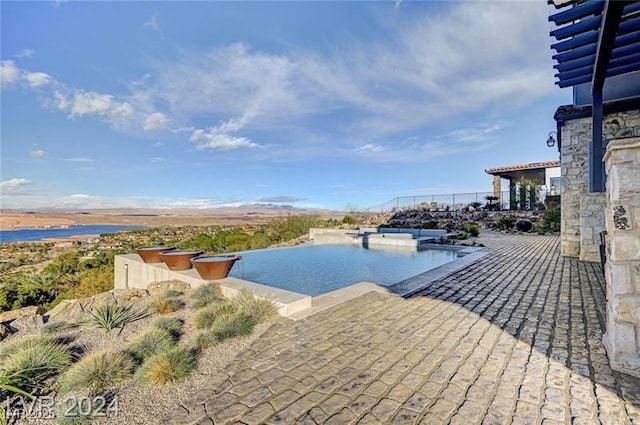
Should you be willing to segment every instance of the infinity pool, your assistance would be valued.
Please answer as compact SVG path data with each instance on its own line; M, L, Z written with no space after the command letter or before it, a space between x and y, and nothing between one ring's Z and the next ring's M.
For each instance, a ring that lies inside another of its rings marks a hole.
M454 250L438 249L415 251L389 251L373 250L352 246L317 245L271 249L241 252L242 258L231 271L230 276L312 296L316 296L363 281L373 282L385 286L389 286L452 261L458 257Z

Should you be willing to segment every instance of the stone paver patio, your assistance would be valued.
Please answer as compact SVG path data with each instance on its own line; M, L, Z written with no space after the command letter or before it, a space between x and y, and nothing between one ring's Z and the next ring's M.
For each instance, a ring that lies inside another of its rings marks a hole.
M372 292L297 322L280 318L230 365L228 373L211 376L210 384L192 399L184 401L164 423L212 424L241 423L362 424L366 423L485 424L520 423L625 424L640 423L640 380L611 371L602 342L604 301L601 266L559 256L559 237L531 235L505 235L488 232L480 239L492 252L472 265L434 283L411 298Z

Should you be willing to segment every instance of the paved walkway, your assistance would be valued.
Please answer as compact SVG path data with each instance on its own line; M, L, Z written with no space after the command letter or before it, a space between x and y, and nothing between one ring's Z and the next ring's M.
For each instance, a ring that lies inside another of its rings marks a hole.
M559 256L559 239L554 236L485 234L482 240L493 252L476 263L433 284L428 289L408 299L372 292L297 322L281 318L233 362L227 374L213 375L209 386L177 408L170 420L174 423L224 424L229 423L374 424L389 423L520 424L591 423L620 424L640 423L640 380L611 371L602 342L604 302L603 279L598 265Z

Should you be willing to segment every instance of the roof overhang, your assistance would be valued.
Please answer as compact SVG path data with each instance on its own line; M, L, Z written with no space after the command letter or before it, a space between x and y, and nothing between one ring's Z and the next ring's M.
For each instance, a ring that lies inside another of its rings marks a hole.
M549 161L530 163L499 167L492 168L484 170L486 173L492 175L502 175L515 172L524 171L532 171L534 170L539 171L544 170L550 168L560 167L562 163L558 160Z
M607 77L640 71L640 1L565 0L560 3L552 1L560 11L550 16L549 20L558 27L549 34L558 41L550 47L557 52L554 55L557 85L561 87L569 87L589 82L601 85Z

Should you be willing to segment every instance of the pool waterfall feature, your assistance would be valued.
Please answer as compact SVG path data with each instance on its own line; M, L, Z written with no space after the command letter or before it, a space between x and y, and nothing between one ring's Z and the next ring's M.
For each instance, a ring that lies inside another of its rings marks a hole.
M482 248L432 244L450 235L442 231L437 232L411 228L409 232L403 232L404 229L392 229L387 233L384 228L380 233L375 229L346 230L340 229L310 229L310 237L313 245L347 245L360 246L376 250L409 252L426 249L448 249L456 251L458 259L426 272L386 287L370 281L360 282L313 297L300 293L274 287L231 276L217 280L223 295L228 298L234 297L241 289L248 289L258 297L268 299L275 303L281 315L295 320L300 319L371 291L382 292L405 296L418 291L434 281L472 263L488 252ZM194 267L184 270L170 270L165 263L145 263L138 254L125 254L114 257L114 285L116 289L129 288L146 289L150 283L172 280L178 280L188 283L193 289L207 283L212 279L204 279ZM242 260L238 258L234 262L238 261L242 267Z

